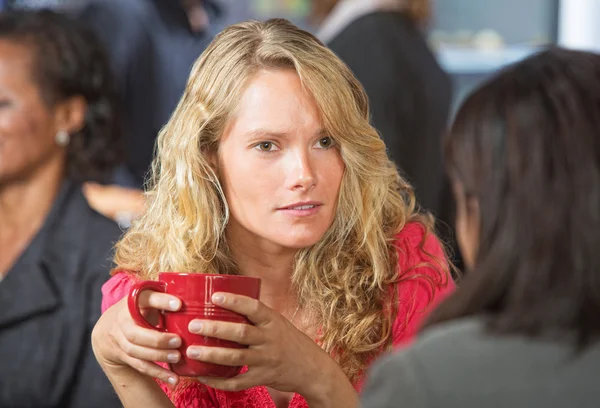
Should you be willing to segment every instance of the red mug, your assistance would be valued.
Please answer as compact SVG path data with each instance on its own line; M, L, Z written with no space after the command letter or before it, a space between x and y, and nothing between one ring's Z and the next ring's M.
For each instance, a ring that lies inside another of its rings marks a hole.
M190 359L186 356L186 350L191 345L207 346L229 348L245 348L246 346L238 343L190 333L188 326L192 319L212 320L250 324L249 320L244 316L215 305L211 301L212 294L218 292L227 292L246 296L259 300L261 282L259 278L240 276L191 273L161 272L158 281L142 281L133 285L128 295L128 307L131 315L136 323L142 327L176 334L181 337L182 343L180 348L181 360L174 364L169 364L170 370L181 376L209 376L229 378L239 374L241 367L224 366ZM145 290L151 290L165 293L178 297L182 303L181 308L177 312L161 311L160 318L158 326L153 326L145 319L140 311L138 301L140 294Z

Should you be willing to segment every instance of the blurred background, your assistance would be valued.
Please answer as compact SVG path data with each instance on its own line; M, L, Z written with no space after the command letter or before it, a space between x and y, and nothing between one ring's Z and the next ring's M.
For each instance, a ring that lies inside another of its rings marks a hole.
M545 46L556 44L566 47L600 51L600 25L594 23L600 19L600 1L594 0L433 0L432 5L433 14L427 26L427 37L443 68L451 75L453 83L453 108L457 106L467 93L493 72L505 65L518 61ZM310 31L316 31L309 21L310 0L218 0L224 10L218 24L222 26L251 18L262 19L273 17L284 17ZM85 6L88 0L0 0L0 8L37 8L48 7L76 12Z

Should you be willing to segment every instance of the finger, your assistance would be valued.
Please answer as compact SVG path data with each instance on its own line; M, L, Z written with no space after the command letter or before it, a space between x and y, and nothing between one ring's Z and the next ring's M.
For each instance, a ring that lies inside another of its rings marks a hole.
M256 386L261 384L259 383L256 378L248 375L249 372L238 375L234 377L225 379L226 378L208 377L198 377L197 380L202 383L212 388L228 391L235 392L248 389Z
M158 349L175 349L180 347L182 343L181 339L178 335L145 328L137 325L134 321L130 321L130 322L123 324L121 330L124 337L128 342L140 346Z
M237 349L217 347L190 346L187 349L186 353L189 358L205 362L235 367L239 366L252 365L257 361L254 350L245 348L241 349Z
M263 343L260 330L249 324L193 319L188 326L189 332L196 334L235 342L246 345L255 345Z
M172 311L177 311L181 306L181 300L175 296L160 292L157 292L149 290L145 290L140 293L139 302L140 308L148 308L148 307L161 310Z
M224 308L246 316L253 324L260 326L265 325L273 320L274 311L256 299L240 295L229 293L218 292L212 295L212 302L217 305Z
M83 186L83 191L86 196L88 195L101 194L103 190L103 186L97 183L93 182L85 182Z
M124 362L133 368L141 373L146 375L160 380L164 382L172 385L176 385L179 381L178 376L172 372L160 366L153 362L138 359L128 356L123 358Z
M176 363L180 361L181 357L179 350L159 349L141 346L130 342L123 336L118 340L119 346L124 353L133 358L154 362Z

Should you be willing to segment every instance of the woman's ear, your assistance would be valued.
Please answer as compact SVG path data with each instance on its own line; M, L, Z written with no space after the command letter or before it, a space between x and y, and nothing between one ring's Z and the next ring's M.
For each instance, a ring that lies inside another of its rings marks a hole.
M65 131L72 135L82 130L85 125L85 118L88 108L87 100L82 96L73 96L62 101L56 104L54 108L55 122L56 131Z

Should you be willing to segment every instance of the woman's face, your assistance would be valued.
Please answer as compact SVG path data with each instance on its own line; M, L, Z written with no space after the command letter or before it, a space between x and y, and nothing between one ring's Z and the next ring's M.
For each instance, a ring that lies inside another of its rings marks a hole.
M64 148L59 147L54 140L57 132L55 116L43 101L38 87L31 77L31 69L33 62L32 54L27 47L4 40L0 40L0 186L15 180L25 179L36 173L50 163L58 161L64 162L65 158Z
M250 82L242 96L235 117L226 129L219 146L219 174L231 212L231 217L227 233L232 238L241 239L271 250L287 248L300 249L314 244L320 240L331 225L336 211L337 200L344 171L344 165L338 148L324 130L317 107L309 94L305 92L295 70L261 70Z

